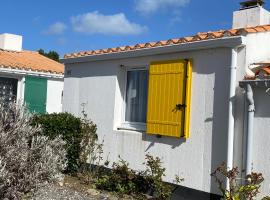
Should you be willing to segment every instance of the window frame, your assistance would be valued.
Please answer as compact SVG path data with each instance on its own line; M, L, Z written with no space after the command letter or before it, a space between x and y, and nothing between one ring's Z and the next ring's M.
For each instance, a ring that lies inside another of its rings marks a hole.
M129 66L125 67L124 80L123 94L122 103L121 122L121 126L117 129L124 130L126 130L146 132L146 121L145 123L139 122L133 122L127 121L125 120L126 110L126 104L127 86L127 73L130 71L140 71L146 70L148 74L149 72L149 65L144 65L140 66ZM147 114L147 106L146 108L146 116ZM147 82L147 86L148 88L148 84ZM148 94L147 95L148 97ZM147 105L147 102L146 103Z
M16 102L17 106L20 102L20 104L23 104L24 98L24 76L19 75L15 74L7 74L0 72L0 77L7 78L16 79L17 81L17 87Z

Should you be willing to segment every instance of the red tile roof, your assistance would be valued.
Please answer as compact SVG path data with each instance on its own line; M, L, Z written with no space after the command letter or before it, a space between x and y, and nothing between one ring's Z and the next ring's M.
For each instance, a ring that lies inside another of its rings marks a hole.
M120 47L112 48L96 50L87 51L83 51L75 53L67 54L63 57L67 59L70 58L75 58L88 56L113 53L129 51L133 50L137 50L147 48L157 47L162 46L167 46L177 44L187 43L196 41L200 41L212 39L217 39L225 37L230 37L244 35L249 33L253 33L264 32L270 31L270 25L264 25L260 26L246 28L236 29L227 30L213 31L201 33L199 33L193 36L180 38L166 40L154 42L150 42L142 44L138 44L130 46L131 45Z
M243 78L246 80L252 80L259 79L270 78L270 65L263 65L265 66L261 66L257 68L256 68L254 75L251 75L247 76L247 75Z
M261 72L268 76L270 75L270 66L266 66L264 67L263 67L256 72L256 73L254 74L259 75L260 71Z
M24 70L28 70L42 72L52 73L63 74L64 72L64 65L39 54L38 52L28 51L22 50L24 51L12 51L4 50L0 49L0 67L15 69Z

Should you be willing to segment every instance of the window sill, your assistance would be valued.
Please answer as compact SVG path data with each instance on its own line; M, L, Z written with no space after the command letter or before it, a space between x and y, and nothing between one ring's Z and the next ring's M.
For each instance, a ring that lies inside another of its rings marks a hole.
M144 123L135 123L126 122L122 123L118 128L117 126L117 130L124 130L133 131L142 132L146 132L146 124Z

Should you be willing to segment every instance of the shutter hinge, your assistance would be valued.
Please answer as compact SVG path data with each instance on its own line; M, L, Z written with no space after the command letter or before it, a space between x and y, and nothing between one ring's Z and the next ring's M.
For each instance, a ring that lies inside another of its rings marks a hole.
M181 110L182 108L186 108L186 104L176 104L176 110Z

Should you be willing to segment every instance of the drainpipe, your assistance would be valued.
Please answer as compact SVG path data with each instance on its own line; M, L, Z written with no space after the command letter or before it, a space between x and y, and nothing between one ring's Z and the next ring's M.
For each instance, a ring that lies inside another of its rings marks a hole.
M246 175L251 174L252 168L252 162L253 136L253 132L254 116L255 108L253 94L253 90L250 84L247 84L246 87L246 96L248 104L248 110L247 129L247 135L246 154Z
M237 62L237 48L233 48L231 53L231 57L230 76L229 100L228 113L228 137L227 142L228 140L227 153L227 166L228 170L232 169L233 167L233 160L234 140L234 117L233 112L235 95L236 85L236 78L237 66L236 68ZM228 190L229 188L229 181L227 178L227 182L226 186Z

